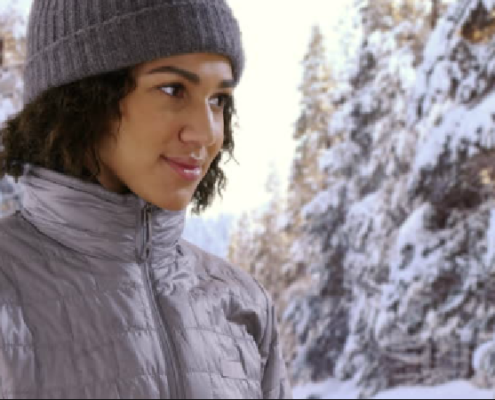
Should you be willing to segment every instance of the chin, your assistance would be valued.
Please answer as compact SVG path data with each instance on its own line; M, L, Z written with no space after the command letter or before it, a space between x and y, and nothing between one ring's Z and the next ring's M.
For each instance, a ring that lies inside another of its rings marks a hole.
M188 207L190 203L189 201L187 202L175 201L177 202L165 201L149 201L156 206L161 209L170 211L175 212L185 211Z
M159 190L155 191L149 191L140 195L141 198L149 203L154 205L159 208L165 210L176 212L187 210L194 196L194 192L190 190L178 190L173 194L168 190Z
M188 205L184 205L186 206L166 206L162 207L158 206L160 208L164 210L170 211L173 212L179 212L186 211Z

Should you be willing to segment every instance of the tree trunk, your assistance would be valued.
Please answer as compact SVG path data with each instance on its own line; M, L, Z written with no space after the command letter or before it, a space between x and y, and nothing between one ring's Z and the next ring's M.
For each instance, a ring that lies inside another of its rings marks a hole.
M0 66L3 66L4 62L4 42L3 38L0 37Z
M431 25L432 29L435 29L437 22L440 16L440 7L439 0L432 0L432 6L431 21Z

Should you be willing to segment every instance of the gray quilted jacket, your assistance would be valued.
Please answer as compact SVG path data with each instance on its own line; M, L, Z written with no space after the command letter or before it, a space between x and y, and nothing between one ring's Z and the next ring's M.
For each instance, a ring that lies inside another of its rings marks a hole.
M247 274L181 239L186 213L163 211L146 204L135 196L110 193L101 187L40 168L31 168L24 178L24 211L0 221L0 398L287 398L291 396L280 349L273 306L268 294Z

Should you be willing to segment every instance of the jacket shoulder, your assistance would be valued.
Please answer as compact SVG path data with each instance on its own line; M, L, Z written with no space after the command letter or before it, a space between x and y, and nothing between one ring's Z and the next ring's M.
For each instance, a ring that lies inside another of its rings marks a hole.
M221 282L228 287L229 291L238 290L239 297L243 298L242 305L255 305L254 311L257 318L251 319L253 308L248 307L244 309L249 317L245 320L252 321L258 321L253 324L251 332L258 346L258 350L262 360L263 374L262 382L263 398L291 398L291 392L285 364L282 354L279 338L276 313L272 299L266 290L248 273L224 260L211 254L184 240L179 243L185 254L193 257L193 262L198 266L200 273L204 273L217 283Z
M19 235L19 225L15 215L7 217L0 218L0 310L5 306L18 303L17 294L18 293L17 280L15 274L16 254L22 253L25 250L18 245L22 235Z
M265 309L270 301L269 297L266 291L258 281L248 273L242 269L219 257L212 254L185 240L181 240L180 244L186 256L192 257L196 266L199 268L199 272L218 282L222 282L229 287L229 289L235 293L240 297L254 303L259 307Z
M28 258L32 260L36 260L42 257L42 252L41 235L37 235L35 228L25 221L20 213L19 213L0 219L0 270L2 261L9 260L13 261L22 258L23 260Z

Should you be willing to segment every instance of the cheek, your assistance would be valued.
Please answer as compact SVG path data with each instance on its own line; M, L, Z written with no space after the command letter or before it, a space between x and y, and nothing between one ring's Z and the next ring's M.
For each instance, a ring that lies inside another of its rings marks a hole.
M160 115L153 115L149 112L134 116L136 117L122 125L119 147L126 157L137 162L146 164L152 163L159 158L160 154L167 150L167 145L173 138L173 126Z
M217 147L218 151L221 151L227 138L225 132L225 130L222 123L222 129L217 142Z
M219 139L219 140L211 149L210 157L211 161L211 162L222 152L224 141Z
M97 148L97 154L102 163L106 165L112 165L118 151L118 144L115 139L109 137L105 137L99 144Z
M121 132L125 139L126 146L135 147L135 151L160 151L160 147L165 142L171 139L176 124L170 113L165 110L160 106L152 95L148 93L138 92L131 96L122 108L122 119Z
M209 166L208 171L210 168L214 161L219 155L223 150L224 140L224 136L222 135L215 144L214 146L210 147L209 152L210 163Z

